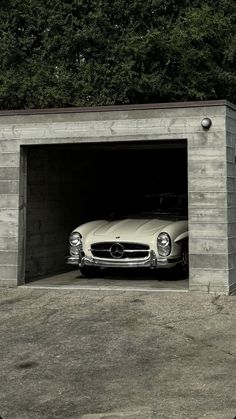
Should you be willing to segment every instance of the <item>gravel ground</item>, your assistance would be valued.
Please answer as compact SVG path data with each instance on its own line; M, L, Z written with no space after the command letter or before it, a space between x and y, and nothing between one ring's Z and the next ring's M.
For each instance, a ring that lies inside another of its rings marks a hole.
M218 296L193 293L121 292L86 290L50 290L18 287L14 289L0 289L1 372L0 391L0 416L4 419L33 419L74 418L90 419L139 418L183 418L234 419L236 414L236 297Z

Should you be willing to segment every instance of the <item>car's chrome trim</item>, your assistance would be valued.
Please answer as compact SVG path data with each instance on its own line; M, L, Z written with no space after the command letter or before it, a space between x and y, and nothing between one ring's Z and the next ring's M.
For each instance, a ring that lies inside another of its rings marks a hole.
M66 262L67 264L76 265L77 265L77 267L80 262L79 257L71 256L70 256L66 258Z
M84 257L69 256L67 259L67 264L76 265L79 267L82 266L88 266L109 267L113 268L116 267L124 268L133 267L144 267L155 268L169 266L173 266L181 261L181 257L172 259L165 258L161 259L160 257L157 258L154 251L150 251L150 253L148 257L144 259L126 260L128 259L104 259L92 257L82 256Z
M139 249L137 250L125 249L125 253L129 253L142 252L146 252L146 253L150 250L148 249ZM102 248L100 249L89 249L93 252L98 252L102 251L103 252L108 252L109 254L110 250L111 249L104 249L106 248L102 249Z
M83 264L87 266L91 266L110 267L156 267L156 257L154 252L150 252L149 256L146 258L141 260L139 259L128 260L126 259L103 259L92 257L87 257L85 256L82 261Z

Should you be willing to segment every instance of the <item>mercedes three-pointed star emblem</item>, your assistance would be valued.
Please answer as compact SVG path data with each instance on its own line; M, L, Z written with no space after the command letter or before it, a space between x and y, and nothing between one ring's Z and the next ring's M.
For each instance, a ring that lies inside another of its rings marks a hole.
M124 246L122 244L118 243L114 243L111 247L110 249L110 253L113 258L118 258L116 259L122 258L122 257L124 254Z

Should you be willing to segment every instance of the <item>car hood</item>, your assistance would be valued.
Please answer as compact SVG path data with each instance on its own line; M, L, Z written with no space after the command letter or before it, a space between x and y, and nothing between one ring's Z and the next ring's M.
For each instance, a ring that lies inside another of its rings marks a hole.
M151 219L125 219L123 220L114 221L108 222L104 222L93 231L89 235L95 237L102 236L106 237L106 240L118 238L123 238L127 237L131 238L132 235L146 236L151 237L150 236L155 234L161 229L167 225L171 224L173 222L169 220Z

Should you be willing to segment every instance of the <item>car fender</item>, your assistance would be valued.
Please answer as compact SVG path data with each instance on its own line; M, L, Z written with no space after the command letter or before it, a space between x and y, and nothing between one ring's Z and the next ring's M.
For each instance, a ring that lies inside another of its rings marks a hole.
M82 237L86 236L93 231L94 231L102 225L106 224L108 222L105 220L95 220L97 221L92 221L82 224L73 230L75 233L75 231L79 232L82 236Z
M174 241L174 242L178 242L182 240L187 239L189 234L188 235L188 231L187 231L183 233L179 235L178 235Z

